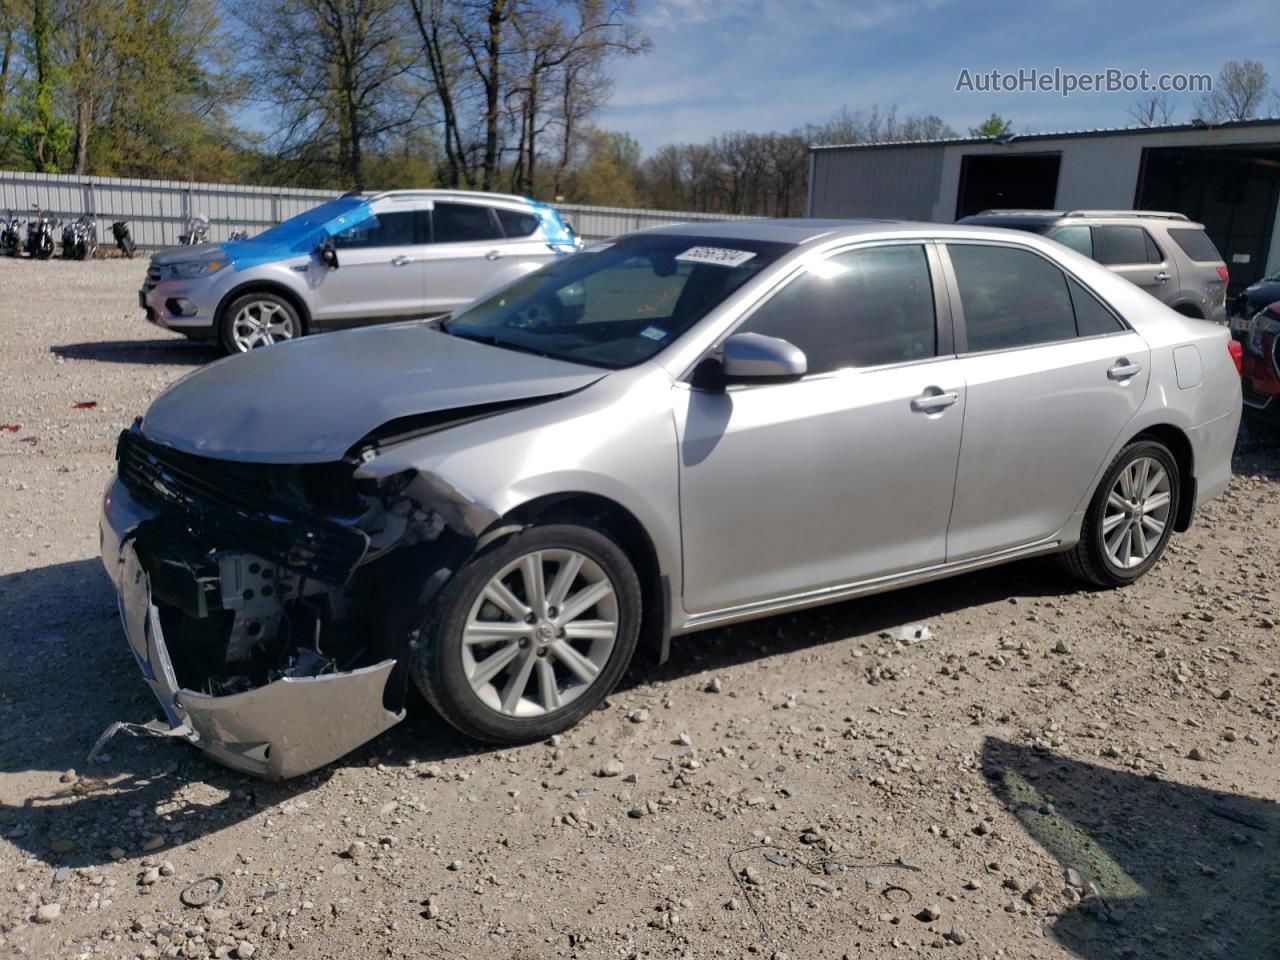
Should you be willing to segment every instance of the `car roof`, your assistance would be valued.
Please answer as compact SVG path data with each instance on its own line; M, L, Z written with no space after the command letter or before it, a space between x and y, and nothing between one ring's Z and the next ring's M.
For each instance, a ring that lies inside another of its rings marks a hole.
M904 221L861 219L831 219L773 218L769 219L682 222L635 232L647 234L660 234L725 239L743 239L801 244L820 238L876 232L888 225L904 224ZM930 224L919 224L919 226L935 226Z
M818 240L831 241L863 237L919 237L944 239L948 237L979 237L1009 239L1013 232L992 226L960 223L953 224L921 221L856 219L781 219L772 219L686 222L636 231L629 235L673 235L705 239L770 241L802 245Z
M963 218L961 222L984 224L1006 223L1045 224L1059 221L1076 222L1138 221L1146 225L1156 222L1162 222L1174 227L1186 227L1204 229L1203 225L1192 220L1184 214L1176 212L1151 210L1089 209L1058 210L1008 209L996 208L984 210Z
M526 205L532 205L536 202L523 196L493 192L447 189L397 189L393 190L366 192L352 195L371 202L375 200L387 198L408 198L417 197L427 199L444 199L483 202L490 202L494 201Z

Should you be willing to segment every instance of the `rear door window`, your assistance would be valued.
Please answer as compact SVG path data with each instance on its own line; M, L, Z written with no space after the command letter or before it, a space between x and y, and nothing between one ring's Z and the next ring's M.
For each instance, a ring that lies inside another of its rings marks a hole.
M492 209L482 205L462 203L436 202L432 214L433 234L432 238L434 243L447 243L492 240L501 238L502 234Z
M746 320L737 332L752 332L785 339L804 351L811 375L845 368L887 365L936 356L936 327L932 280L924 247L915 243L855 250L829 257L788 283Z
M1171 237L1192 261L1206 263L1223 262L1221 255L1212 241L1203 230L1196 228L1172 228L1167 231Z
M1131 226L1096 226L1094 230L1095 259L1100 263L1107 265L1128 265L1161 261L1157 251L1155 261L1149 260L1149 250L1154 248L1154 244L1149 245L1149 237L1141 227Z
M1077 334L1075 316L1064 273L1045 258L1025 250L991 245L947 244L959 289L969 352L999 350L1072 339Z

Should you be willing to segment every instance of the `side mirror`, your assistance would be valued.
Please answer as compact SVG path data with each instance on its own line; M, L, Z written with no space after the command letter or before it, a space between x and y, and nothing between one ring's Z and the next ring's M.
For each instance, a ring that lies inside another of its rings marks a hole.
M789 380L799 378L807 372L807 360L803 351L786 340L754 333L740 333L730 337L723 343L723 372L726 382L747 381Z
M322 263L329 269L336 269L340 266L337 251L331 240L325 242L318 248L317 252Z

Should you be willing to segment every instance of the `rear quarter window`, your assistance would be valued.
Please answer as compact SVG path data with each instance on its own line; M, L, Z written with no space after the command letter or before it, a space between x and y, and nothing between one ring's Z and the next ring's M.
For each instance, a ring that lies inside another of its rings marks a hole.
M496 213L507 238L517 238L529 236L536 232L539 226L539 221L536 215L530 213L501 208L496 208Z
M1212 241L1203 230L1194 228L1172 228L1167 231L1174 241L1191 260L1198 262L1222 262L1222 257Z

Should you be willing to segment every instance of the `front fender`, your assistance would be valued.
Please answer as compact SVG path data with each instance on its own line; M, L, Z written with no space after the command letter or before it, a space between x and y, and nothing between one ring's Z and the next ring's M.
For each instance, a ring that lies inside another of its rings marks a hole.
M657 367L617 372L578 392L396 444L381 451L357 469L356 478L385 482L398 475L405 495L438 512L457 532L476 538L501 525L503 519L522 506L549 495L584 494L605 498L630 512L645 529L655 549L660 573L681 583L677 439L671 408L671 378Z

